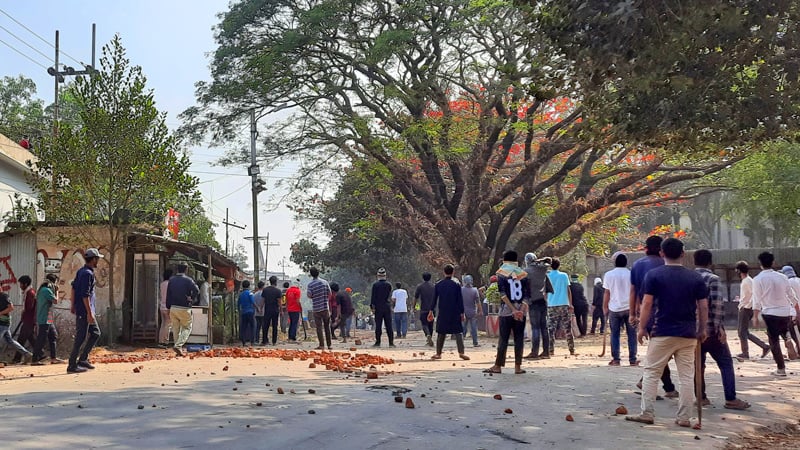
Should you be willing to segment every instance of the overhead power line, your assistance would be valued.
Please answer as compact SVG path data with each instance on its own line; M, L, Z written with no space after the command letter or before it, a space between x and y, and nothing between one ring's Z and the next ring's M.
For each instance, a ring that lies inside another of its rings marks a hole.
M5 31L20 42L22 43L37 53L42 56L47 60L51 58L47 55L36 48L14 33L8 29L0 25L0 29L4 30Z
M0 9L0 13L1 13L26 30L45 43L52 48L55 49L55 45L16 19L4 10ZM76 63L80 65L84 64L62 50L60 50L59 53L63 54Z
M15 52L34 63L35 64L46 70L47 70L47 66L44 65L34 59L30 56L23 52L19 50L10 44L1 39L0 38L0 43L1 43L5 45Z

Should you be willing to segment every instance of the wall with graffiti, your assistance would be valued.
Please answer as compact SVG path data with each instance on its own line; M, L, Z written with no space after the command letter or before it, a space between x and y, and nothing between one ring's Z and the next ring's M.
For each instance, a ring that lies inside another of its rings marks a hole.
M99 315L104 314L109 305L109 278L110 274L109 265L109 254L105 246L100 243L66 245L62 242L77 242L86 233L86 229L48 228L37 231L36 252L36 280L43 280L47 274L52 273L59 277L59 298L68 301L71 294L70 287L76 273L85 264L84 253L89 246L96 246L106 258L101 258L95 271L96 283L96 310ZM120 250L116 256L114 275L115 279L115 300L117 305L121 304L124 297L125 272L123 255ZM97 236L102 235L103 229L97 226L98 230ZM73 235L76 239L69 239L69 235Z

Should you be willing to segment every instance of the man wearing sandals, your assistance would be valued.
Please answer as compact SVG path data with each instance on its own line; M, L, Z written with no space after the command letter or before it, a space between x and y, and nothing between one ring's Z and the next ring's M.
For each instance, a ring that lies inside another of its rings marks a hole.
M684 254L683 243L674 237L663 241L661 247L666 265L649 270L645 277L643 287L644 294L638 327L638 340L641 345L646 337L650 339L644 369L643 390L641 402L642 412L636 416L627 416L625 420L649 424L654 424L654 410L658 385L664 367L674 355L680 382L679 404L676 423L683 427L691 427L690 418L694 396L695 346L705 341L707 334L706 326L708 321L708 289L700 274L682 266L681 261ZM652 313L655 319L652 330L648 333L647 324Z
M462 330L462 324L465 318L463 299L460 285L453 280L454 267L448 263L444 268L445 278L436 283L434 301L428 316L428 321L433 321L433 311L438 305L438 317L436 317L436 329L437 333L436 354L431 357L435 360L440 359L447 334L455 335L459 357L465 360L471 359L465 354Z
M709 309L707 325L707 332L708 338L701 344L702 384L702 399L698 399L705 406L711 404L706 394L705 371L707 354L710 354L715 361L720 371L725 398L724 408L742 410L749 408L750 404L736 397L735 382L735 376L732 357L727 342L724 326L724 305L722 296L719 290L719 277L713 273L710 268L712 264L712 255L709 250L701 249L694 252L694 263L696 267L695 271L701 275L709 291L708 298Z
M503 264L497 272L498 290L502 297L502 301L499 314L499 337L495 364L490 368L483 371L487 373L501 373L501 368L505 366L507 348L510 335L513 330L514 337L515 374L525 373L521 366L524 349L524 334L526 315L528 307L527 301L531 295L527 271L520 271L517 265L517 252L510 250L503 254Z

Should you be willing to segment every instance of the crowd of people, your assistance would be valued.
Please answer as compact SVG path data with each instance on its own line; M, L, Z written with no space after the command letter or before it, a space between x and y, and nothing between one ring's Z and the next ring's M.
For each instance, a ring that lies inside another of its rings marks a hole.
M562 273L559 259L526 254L521 266L516 251L505 251L502 263L487 285L477 288L470 273L457 279L453 265L445 265L437 282L426 272L411 296L401 283L388 283L386 268L379 268L370 290L369 306L375 321L375 347L382 347L384 331L390 348L395 347L395 340L405 338L416 310L428 346L435 347L434 360L441 359L448 335L454 339L459 359L469 360L463 339L470 334L474 348L480 346L476 324L490 303L497 303L498 337L495 363L484 372L500 374L505 366L509 344L513 340L515 374L524 374L523 360L549 359L555 354L556 338L563 333L569 354L576 355L573 317L579 338L598 331L605 335L608 325L611 351L610 367L622 365L621 343L623 327L627 338L627 359L630 366L644 366L638 386L642 391L641 413L625 418L634 422L653 423L659 380L667 397L678 399L677 425L688 426L695 395L694 386L698 382L701 405L709 405L704 374L708 355L715 361L721 375L726 409L745 410L751 405L737 396L733 361L724 324L725 307L718 276L713 272L713 254L705 249L693 253L694 269L683 266L684 246L679 239L650 236L645 242L645 256L628 268L628 257L619 251L610 257L614 267L593 282L591 306L591 329L588 322L590 305L578 276ZM50 273L36 290L29 275L18 279L23 301L19 340L14 339L10 330L10 314L14 308L6 292L0 292L0 335L16 352L13 362L38 364L67 364L67 373L81 373L94 368L88 357L101 334L95 316L95 269L102 254L93 247L85 251L85 265L77 272L71 286L71 311L75 316L76 336L68 362L56 356L57 335L52 308L58 301L58 277ZM800 350L795 324L800 313L800 279L789 264L774 270L775 258L769 251L758 254L760 272L752 279L748 262L740 261L735 267L741 281L737 332L742 350L734 357L743 362L750 359L749 342L762 349L761 358L771 353L776 366L772 376L787 376L782 341L793 359ZM288 341L296 342L302 311L300 287L287 282L279 289L277 277L273 276L252 290L249 281L243 281L238 299L241 345L278 345L279 317L283 308L288 315ZM342 342L347 342L355 310L350 289L321 279L319 269L312 267L306 292L320 350L331 350L338 329ZM197 304L202 290L187 274L187 264L178 262L175 273L165 271L161 289L162 321L172 328L175 355L181 356L192 327L191 307ZM766 325L768 343L761 341L749 328L760 316ZM668 361L674 359L680 386L674 385ZM526 320L530 320L530 352L525 356ZM643 363L638 357L638 346L649 340ZM170 329L160 329L159 342L168 342ZM45 344L49 344L49 359L45 354Z

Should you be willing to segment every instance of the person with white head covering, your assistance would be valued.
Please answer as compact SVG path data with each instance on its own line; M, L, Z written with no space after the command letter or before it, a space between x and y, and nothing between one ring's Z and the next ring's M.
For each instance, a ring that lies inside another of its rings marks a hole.
M531 339L531 352L524 358L531 359L549 358L550 339L547 326L547 296L553 293L553 287L547 275L549 263L543 260L538 260L534 253L527 253L524 258L530 293L530 299L527 299L532 334ZM543 345L543 352L539 354L539 347L540 339Z
M463 323L464 333L465 337L468 330L471 334L473 343L473 347L479 347L477 323L478 317L483 316L483 310L481 302L481 297L477 289L473 285L473 277L470 275L464 275L461 290L463 299L465 319Z
M797 331L797 321L798 317L795 308L790 308L790 317L789 332L794 343L794 349L791 342L785 335L784 338L787 348L787 353L790 359L797 359L800 354L800 343ZM788 265L782 267L781 272L789 278L790 287L794 293L796 298L800 299L800 278L798 278L792 266Z
M603 312L603 299L605 290L601 278L598 277L594 279L594 287L592 303L592 323L590 332L591 336L595 334L596 326L599 319L600 321L600 333L603 334L605 330L606 322L606 318Z

